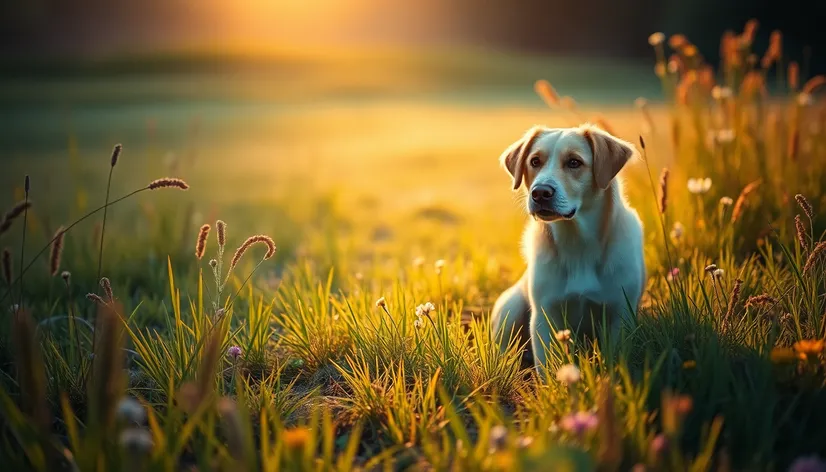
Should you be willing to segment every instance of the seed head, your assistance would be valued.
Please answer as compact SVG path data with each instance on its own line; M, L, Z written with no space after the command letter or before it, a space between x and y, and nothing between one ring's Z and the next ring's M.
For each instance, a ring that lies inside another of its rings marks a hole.
M648 39L649 44L653 47L656 47L662 44L665 40L665 35L661 32L656 32L652 34L651 34Z
M217 260L215 259L211 259L209 262L210 267L215 268L217 267Z
M774 305L778 303L777 299L767 294L760 294L762 295L753 296L748 298L745 305L747 307L763 307L769 305Z
M107 277L103 277L100 281L100 285L104 292L104 293L108 300L110 302L114 301L113 291L111 285L110 281Z
M6 232L11 226L14 220L24 213L28 209L33 205L29 200L16 203L12 208L8 210L0 220L0 235Z
M65 230L62 226L56 231L52 244L50 255L50 272L51 276L55 276L58 274L63 251Z
M434 304L428 301L427 303L417 306L415 312L417 317L429 316L431 312L435 312L436 308Z
M822 75L817 76L813 77L806 82L802 88L802 92L810 95L814 93L817 89L826 84L826 76Z
M267 246L267 251L262 260L267 260L273 256L276 250L275 242L268 236L264 235L256 235L250 237L240 246L236 250L231 260L230 269L234 268L248 249L253 245L259 243Z
M120 144L116 144L113 149L111 157L111 167L115 167L117 163L120 155L122 151L122 145Z
M704 271L709 273L711 274L717 270L718 268L719 267L715 264L708 264L704 269Z
M733 203L733 199L727 196L725 196L720 198L719 204L723 207L728 207L732 205Z
M375 303L376 307L381 308L386 308L387 305L385 297L380 297Z
M736 308L736 304L739 302L740 294L743 282L740 278L735 280L728 306L725 316L725 321L733 319L734 313Z
M803 273L805 274L809 272L816 264L821 255L826 251L826 241L822 241L817 244L809 255L803 268Z
M87 300L88 300L97 304L101 305L105 305L106 303L101 297L94 293L88 293L86 296Z
M745 186L738 197L734 205L731 219L731 223L738 221L744 210L748 200L748 197L761 185L762 181L758 179Z
M805 214L809 219L813 218L814 213L813 212L813 207L804 195L800 194L796 194L794 198Z
M71 282L71 273L68 271L64 270L61 274L61 278L62 278L66 286L69 287Z
M177 188L183 190L189 189L189 185L181 179L177 178L171 178L167 177L167 178L156 179L148 184L147 189L152 190L164 188Z
M219 248L223 249L226 243L226 223L221 220L217 220L216 223L217 236Z
M198 260L203 258L206 248L206 244L209 233L211 228L209 224L204 224L200 228L196 242L196 247L195 254Z
M555 336L557 340L561 343L566 343L570 341L571 339L571 332L568 328L564 330L560 330L555 333Z
M24 189L26 194L28 194L30 191L30 177L28 174L25 176L24 185Z
M808 245L806 241L806 230L801 218L799 214L795 216L795 221L796 235L799 243L802 249L807 249Z
M793 61L789 63L787 75L788 75L788 79L789 87L792 91L796 91L799 86L799 66L797 62Z
M660 188L661 192L660 205L660 213L665 214L667 209L668 201L668 184L669 172L668 168L663 168L660 177Z

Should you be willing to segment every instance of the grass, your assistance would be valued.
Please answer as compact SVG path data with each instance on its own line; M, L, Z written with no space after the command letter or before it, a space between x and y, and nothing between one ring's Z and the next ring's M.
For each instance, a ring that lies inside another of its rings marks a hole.
M140 159L126 138L116 171L107 149L93 169L80 159L70 137L69 159L32 163L32 187L8 203L30 198L33 206L15 217L0 243L9 248L13 274L0 290L1 304L12 307L1 329L0 456L14 470L372 470L781 470L822 451L826 438L824 247L826 175L821 164L826 140L813 82L787 80L782 56L772 57L766 69L750 60L747 47L732 50L710 80L698 51L672 37L675 64L669 66L663 45L653 36L666 104L638 103L638 110L615 110L600 117L569 99L542 95L555 109L550 112L448 106L383 104L360 110L346 109L295 115L281 132L294 139L262 150L251 145L236 150L232 162L193 147L184 157ZM524 269L516 246L523 217L495 157L534 122L571 126L588 118L640 145L644 158L623 171L629 198L644 220L649 283L635 324L617 338L587 344L560 337L550 347L547 383L522 363L516 345L500 351L486 318L494 300ZM59 262L33 257L41 246L46 252L59 221L65 228ZM192 189L139 190L166 174L184 178ZM776 68L784 78L786 93L764 97L762 84ZM234 265L234 250L255 234L269 234L279 248L273 253L262 235ZM107 203L105 234L100 210L75 226L98 198ZM46 178L58 182L63 201L46 194ZM270 153L291 148L291 159L273 161ZM217 241L218 218L226 222L226 243ZM112 175L112 195L101 193L106 175ZM204 223L213 227L204 242L197 233ZM738 44L749 45L748 30Z

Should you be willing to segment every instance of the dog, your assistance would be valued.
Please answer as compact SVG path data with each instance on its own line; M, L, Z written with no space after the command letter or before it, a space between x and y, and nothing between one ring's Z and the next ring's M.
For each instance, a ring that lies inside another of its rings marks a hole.
M632 323L646 284L646 271L643 252L643 227L637 212L629 206L622 191L622 183L616 176L629 160L638 154L634 146L588 123L575 128L533 127L503 152L499 161L513 178L513 190L518 191L524 184L526 211L532 218L525 227L522 243L522 251L528 267L517 283L502 293L495 303L491 315L492 328L503 350L514 341L525 347L530 341L530 350L524 358L529 360L532 353L534 366L542 373L555 331L569 328L593 340L603 327L608 329L607 335L614 337L619 334L623 319ZM601 325L604 318L608 326Z

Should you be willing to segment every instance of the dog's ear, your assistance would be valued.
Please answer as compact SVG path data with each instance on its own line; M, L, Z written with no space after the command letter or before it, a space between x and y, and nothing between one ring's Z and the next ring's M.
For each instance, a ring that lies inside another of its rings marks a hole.
M500 156L500 162L510 174L513 178L513 190L517 190L521 185L523 178L525 162L528 154L537 138L541 135L543 128L536 126L527 131L521 138L510 145Z
M591 125L586 124L580 128L582 133L588 142L593 154L593 164L595 183L602 189L606 189L636 151L633 145L614 136L603 130Z

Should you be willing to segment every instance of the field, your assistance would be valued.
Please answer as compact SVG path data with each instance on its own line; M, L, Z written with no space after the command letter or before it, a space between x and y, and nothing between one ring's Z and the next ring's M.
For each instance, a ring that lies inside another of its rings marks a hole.
M712 73L694 48L673 39L655 47L657 63L632 65L474 52L433 54L388 52L272 58L265 68L241 60L222 68L201 57L177 71L178 57L5 78L0 96L0 199L10 225L0 236L5 262L0 304L10 308L0 331L0 458L14 470L787 470L823 470L826 451L826 303L824 299L826 107L816 93L824 78L800 76L779 56L766 66L750 61L747 49L737 49ZM641 155L622 172L628 199L644 219L648 287L636 321L617 338L590 343L560 339L553 347L550 381L539 380L514 347L501 353L486 322L493 302L525 269L517 245L527 215L497 157L531 125L572 126L590 120L638 146ZM274 252L261 237L233 264L236 249L251 235L272 237ZM562 96L533 90L537 79L548 79ZM203 257L196 257L199 230L209 224ZM671 66L662 48L676 50Z

